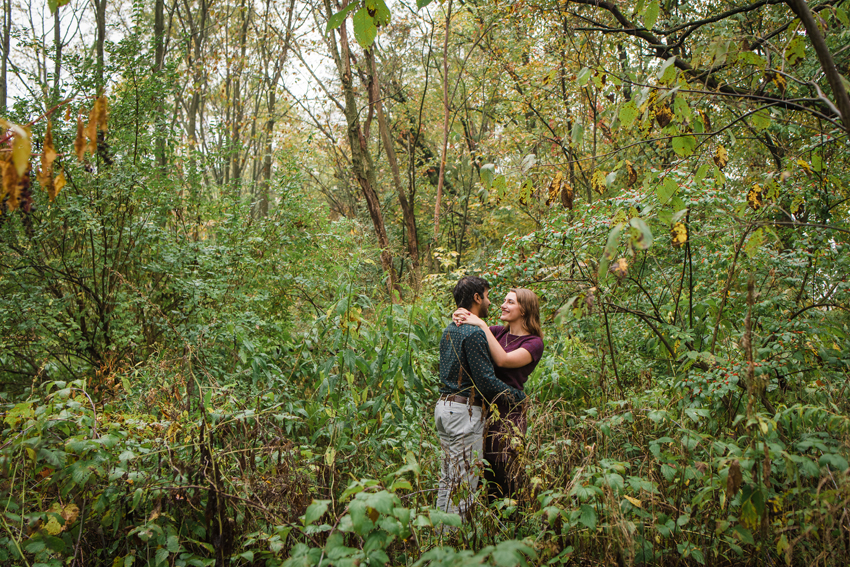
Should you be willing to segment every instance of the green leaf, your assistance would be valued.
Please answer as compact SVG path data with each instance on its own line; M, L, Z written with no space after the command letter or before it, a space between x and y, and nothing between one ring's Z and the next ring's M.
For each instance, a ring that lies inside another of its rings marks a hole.
M374 12L373 18L377 26L385 26L389 24L391 17L391 12L383 0L366 0L366 6L369 11Z
M462 522L461 517L457 514L447 513L440 510L432 510L430 513L430 519L433 525L444 524L449 526L460 527Z
M635 217L630 220L630 225L632 228L632 244L636 249L644 250L648 249L653 243L653 236L647 224L642 218Z
M658 71L656 75L658 80L662 82L666 83L675 77L675 73L676 69L674 65L677 56L671 56L662 64Z
M577 81L580 87L584 87L588 81L591 75L591 70L585 67L581 69L577 75Z
M751 235L747 241L744 248L746 254L751 258L755 256L760 248L764 242L764 232L760 227Z
M652 0L646 9L644 16L644 25L647 30L652 30L657 20L659 13L659 4L658 0Z
M352 11L358 6L358 2L353 2L342 10L330 16L326 28L326 32L336 29L342 25L347 15Z
M366 505L371 507L383 514L391 514L395 505L397 500L396 496L384 490L374 493L368 493L362 492L357 495L356 498L364 501Z
M160 548L156 550L155 559L155 565L160 565L166 563L169 555L169 551L164 548Z
M762 109L754 114L752 117L752 123L754 128L758 131L762 131L766 129L770 126L771 122L770 114L767 109Z
M179 552L180 548L179 541L179 537L176 535L168 536L166 546L169 552L174 553Z
M354 34L357 41L364 49L370 47L374 41L377 35L377 27L374 20L369 14L364 6L353 15L353 24Z
M666 177L660 186L656 189L656 193L659 199L659 201L662 205L667 203L678 190L678 185L670 177Z
M626 128L630 127L632 125L639 114L639 111L634 101L629 101L620 107L618 116L622 126Z
M619 223L610 232L599 264L598 279L600 284L604 284L607 279L609 266L616 253L622 231L624 227L624 223Z
M321 518L327 511L330 500L314 500L308 507L304 516L304 521L305 525L309 525Z
M840 6L836 6L834 9L836 17L846 28L850 27L850 19L847 14L845 10Z
M579 522L591 530L595 530L597 523L597 516L596 512L593 507L587 504L583 504L580 509L580 513Z
M493 181L495 173L495 165L491 163L480 166L479 173L481 180L485 188L488 190L491 188Z
M672 139L672 143L675 153L681 157L687 157L693 154L697 142L695 137L690 135L685 136L678 136Z

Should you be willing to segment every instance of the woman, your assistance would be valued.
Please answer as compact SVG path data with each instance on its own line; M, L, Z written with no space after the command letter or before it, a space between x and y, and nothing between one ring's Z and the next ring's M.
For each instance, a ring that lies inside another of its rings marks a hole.
M486 334L496 376L506 384L521 389L539 362L544 349L543 336L540 323L538 297L528 289L517 288L510 291L501 307L500 319L504 322L503 326L489 326L482 320L462 307L453 313L453 319L456 324L470 324L480 327ZM496 399L497 414L491 418L485 440L484 453L491 470L485 472L491 498L500 498L514 495L519 487L519 481L522 472L517 461L518 453L517 449L522 445L527 428L524 406L512 407Z

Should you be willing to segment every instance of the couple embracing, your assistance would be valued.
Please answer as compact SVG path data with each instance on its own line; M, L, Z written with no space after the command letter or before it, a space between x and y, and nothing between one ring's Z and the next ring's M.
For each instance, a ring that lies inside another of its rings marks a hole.
M484 472L490 498L512 496L518 488L517 481L521 474L517 461L517 448L522 443L527 427L525 414L526 396L522 388L541 358L544 347L539 317L539 304L536 295L528 289L512 289L502 302L500 319L505 325L489 327L484 321L490 309L489 282L479 277L463 276L452 291L458 310L453 315L453 322L444 330L440 344L440 377L442 385L435 409L435 422L443 453L437 503L439 509L466 517L473 501L478 482L478 463L485 459Z

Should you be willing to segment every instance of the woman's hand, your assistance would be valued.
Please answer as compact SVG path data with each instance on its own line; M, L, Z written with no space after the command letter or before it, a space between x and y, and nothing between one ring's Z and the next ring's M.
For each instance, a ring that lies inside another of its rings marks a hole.
M468 324L484 328L488 326L486 324L482 319L463 308L458 308L452 315L452 321L458 326L464 324Z

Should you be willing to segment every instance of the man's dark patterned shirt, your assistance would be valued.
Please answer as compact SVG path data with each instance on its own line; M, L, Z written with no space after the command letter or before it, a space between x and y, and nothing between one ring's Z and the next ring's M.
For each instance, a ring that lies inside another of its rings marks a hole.
M472 325L457 326L451 322L443 333L440 344L440 377L442 384L440 393L446 395L455 394L480 400L482 396L491 403L498 399L515 405L526 398L525 392L507 385L495 376L492 359L489 350L484 330Z

